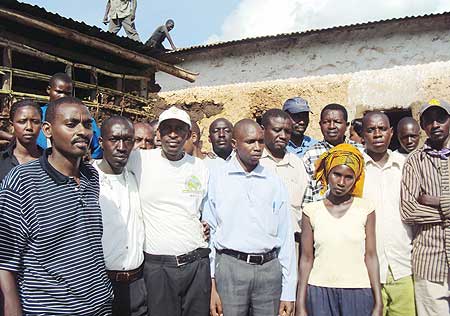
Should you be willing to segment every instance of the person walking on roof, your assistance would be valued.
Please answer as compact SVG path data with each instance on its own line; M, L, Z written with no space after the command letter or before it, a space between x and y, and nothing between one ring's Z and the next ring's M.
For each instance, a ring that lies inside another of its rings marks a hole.
M109 23L109 27L108 31L112 33L117 34L123 26L124 29L128 38L140 42L140 38L136 30L135 23L136 12L137 4L137 0L108 0L107 2L105 14L103 21L105 25Z

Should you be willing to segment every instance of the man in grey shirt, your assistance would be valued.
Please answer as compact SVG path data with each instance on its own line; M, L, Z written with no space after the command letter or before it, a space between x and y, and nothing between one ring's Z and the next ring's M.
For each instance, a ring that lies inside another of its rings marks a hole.
M135 19L137 4L137 0L108 0L107 2L105 14L103 21L105 25L109 22L109 27L108 31L117 34L123 26L124 29L128 37L133 40L141 42L139 36L136 30L135 23L134 24Z

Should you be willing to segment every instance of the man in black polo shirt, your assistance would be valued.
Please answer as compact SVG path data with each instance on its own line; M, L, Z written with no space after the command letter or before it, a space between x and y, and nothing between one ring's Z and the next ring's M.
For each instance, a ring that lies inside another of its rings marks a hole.
M82 162L82 158L88 150L93 133L91 115L80 100L70 97L65 97L51 103L48 108L43 130L46 137L50 138L52 145L40 159L15 167L1 185L0 197L0 289L4 294L6 315L111 315L112 286L106 274L102 248L102 220L99 202L99 184L97 171L87 163Z

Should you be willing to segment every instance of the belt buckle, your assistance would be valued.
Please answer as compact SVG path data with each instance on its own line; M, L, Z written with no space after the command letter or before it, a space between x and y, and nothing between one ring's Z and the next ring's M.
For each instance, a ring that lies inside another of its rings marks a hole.
M180 262L179 258L183 257L183 255L179 256L175 256L176 261L177 265L177 267L179 267L187 264L189 262L185 262L181 263Z
M129 275L128 277L127 273L123 272L117 272L116 275L115 281L118 282L123 282L128 281Z
M264 256L262 255L248 255L247 258L246 262L249 264L256 265L259 263L253 262L251 260L252 257L260 258L260 262L259 265L261 265L262 264L264 260Z

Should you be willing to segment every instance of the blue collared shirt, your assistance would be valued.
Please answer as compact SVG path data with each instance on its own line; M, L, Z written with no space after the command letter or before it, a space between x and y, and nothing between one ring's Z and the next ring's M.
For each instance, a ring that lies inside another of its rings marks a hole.
M306 135L305 134L301 145L297 146L290 140L286 148L287 151L295 154L299 157L301 158L311 146L317 143L318 141Z
M259 164L251 173L245 172L235 156L227 164L223 164L220 168L212 170L208 187L208 195L203 214L203 218L209 223L211 231L210 247L212 251L210 256L211 262L211 276L215 276L215 249L230 249L247 253L264 253L276 248L280 248L278 258L282 268L282 289L281 300L288 301L295 301L297 278L296 256L294 236L289 209L288 193L281 180L274 174Z
M99 127L98 127L94 118L92 118L92 122L93 136L91 142L92 153L91 156L92 159L101 159L103 153L99 143L99 138L101 134L100 131ZM41 130L39 134L37 139L37 143L42 149L46 149L47 147L47 138L46 138ZM46 111L49 105L41 106L43 122L45 119Z

